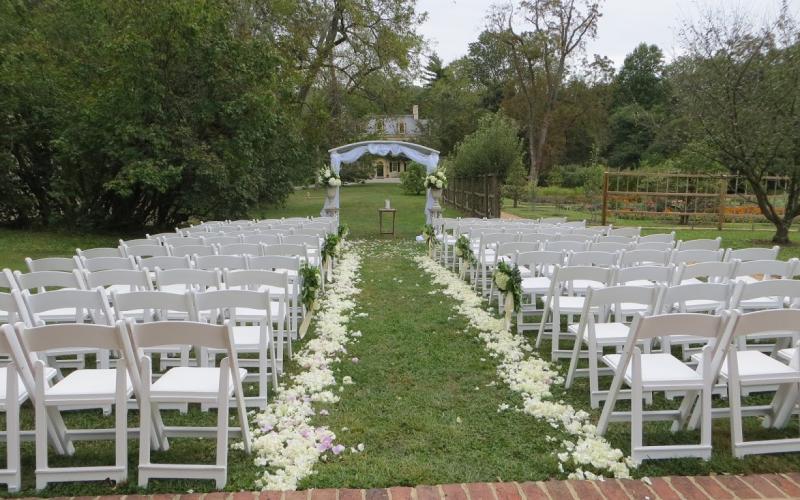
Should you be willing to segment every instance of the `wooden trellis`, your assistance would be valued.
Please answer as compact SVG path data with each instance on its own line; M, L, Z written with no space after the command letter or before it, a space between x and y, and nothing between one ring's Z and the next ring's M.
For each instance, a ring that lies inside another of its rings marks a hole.
M720 230L725 222L766 222L756 202L750 184L741 176L624 171L609 171L604 173L602 212L602 224L606 224L610 216L635 219L656 218L674 218L680 225L703 225L714 224ZM775 176L764 179L768 195L780 212L785 202L789 178Z

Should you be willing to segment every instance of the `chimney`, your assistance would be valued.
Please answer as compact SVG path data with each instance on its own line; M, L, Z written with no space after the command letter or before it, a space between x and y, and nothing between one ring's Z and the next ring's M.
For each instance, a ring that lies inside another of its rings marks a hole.
M419 119L419 106L415 104L412 108L412 114L415 121L418 121Z

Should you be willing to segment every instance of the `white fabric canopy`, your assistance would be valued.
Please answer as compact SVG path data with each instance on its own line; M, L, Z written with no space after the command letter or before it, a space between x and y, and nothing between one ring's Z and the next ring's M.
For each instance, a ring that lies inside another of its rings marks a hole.
M434 172L437 168L439 160L439 152L421 145L399 141L367 141L350 144L329 150L331 168L338 175L342 164L353 163L366 154L371 154L379 156L396 156L403 155L412 160L425 166L428 174ZM330 201L326 198L322 213L324 214L326 209L333 208L340 208L338 187L335 197ZM425 210L426 214L426 220L430 223L430 210L434 201L430 191L428 190Z

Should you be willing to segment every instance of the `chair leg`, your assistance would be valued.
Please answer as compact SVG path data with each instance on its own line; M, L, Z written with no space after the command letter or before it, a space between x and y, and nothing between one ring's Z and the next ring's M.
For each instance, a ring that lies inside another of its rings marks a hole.
M545 298L545 304L543 312L541 318L537 336L536 341L536 348L539 349L543 340L545 327L550 310L551 298L549 296Z
M20 433L20 428L18 396L18 379L16 370L12 365L7 367L6 404L7 462L6 467L14 476L7 481L8 491L11 493L20 491L21 485Z
M228 390L230 375L230 359L224 358L220 365L220 378L217 405L217 432L216 455L216 465L224 468L223 477L216 477L216 485L217 489L223 489L226 483L227 469L228 429L228 409L229 403Z
M632 372L631 376L632 380L631 395L631 458L637 463L642 462L638 452L643 446L643 397L641 377L641 357L637 348L634 352L632 360Z
M142 467L150 465L151 434L152 418L148 418L152 413L150 397L150 388L152 375L151 371L150 358L145 356L142 360L140 370L142 374L141 393L141 397L139 403L140 426L139 439L139 469L138 486L142 488L147 488L149 479L146 475L142 473Z
M48 421L45 402L45 386L44 365L41 361L37 361L35 365L35 389L36 393L34 402L35 410L35 430L36 470L45 471L48 467L48 454L47 425ZM36 481L36 489L41 490L47 487L48 482L37 474Z
M127 377L126 363L118 362L116 373L116 390L115 413L115 434L116 466L120 468L124 471L122 477L127 478L128 472L128 465L127 456L128 452L127 441ZM123 481L117 481L118 484Z

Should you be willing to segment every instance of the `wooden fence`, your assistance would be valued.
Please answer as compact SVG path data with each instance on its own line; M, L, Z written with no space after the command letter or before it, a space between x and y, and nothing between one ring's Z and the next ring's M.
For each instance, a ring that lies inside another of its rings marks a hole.
M660 218L674 218L680 225L715 225L720 230L725 222L767 222L756 203L750 184L741 176L623 171L609 171L604 173L601 224L606 224L610 217L633 219ZM780 211L785 203L789 179L785 177L767 177L764 182L766 190L772 202Z
M495 175L483 175L469 178L451 178L448 183L448 187L443 192L443 198L446 203L460 209L466 214L473 216L489 218L499 218L501 207L501 184Z

